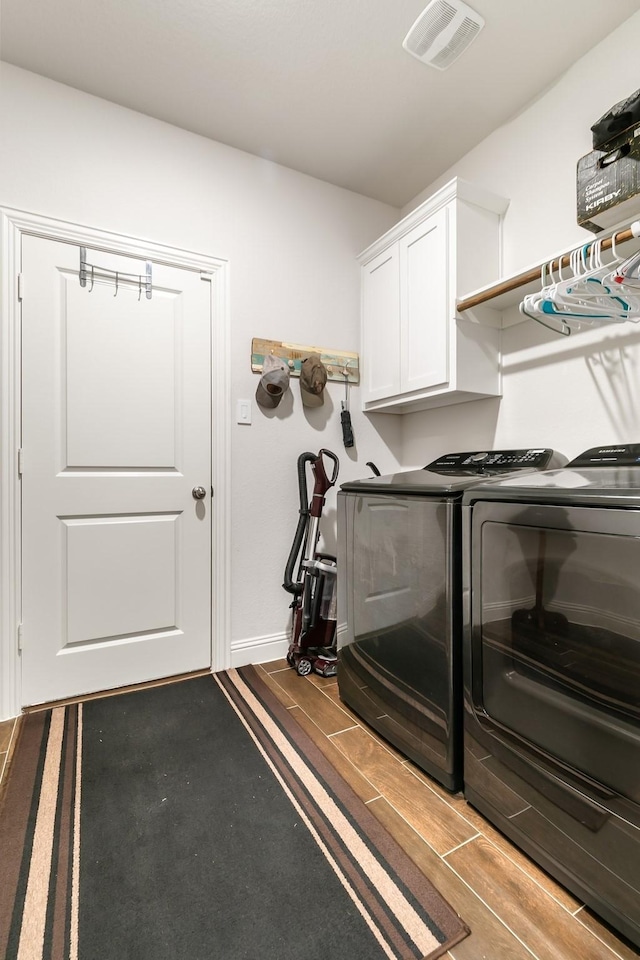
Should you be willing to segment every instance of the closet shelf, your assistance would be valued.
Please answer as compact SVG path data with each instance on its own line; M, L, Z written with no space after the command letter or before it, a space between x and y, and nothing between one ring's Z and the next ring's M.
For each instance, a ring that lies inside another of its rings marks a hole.
M541 271L546 261L538 266L480 289L469 294L457 302L457 312L461 313L482 305L487 305L498 311L504 310L520 302L527 293L531 293L540 288L541 282ZM627 228L602 241L602 250L611 249L615 238L616 246L635 238L631 228ZM568 267L570 263L570 251L565 254L561 254L551 261L551 270L557 270L560 262L560 268ZM593 241L587 243L587 253L589 252Z

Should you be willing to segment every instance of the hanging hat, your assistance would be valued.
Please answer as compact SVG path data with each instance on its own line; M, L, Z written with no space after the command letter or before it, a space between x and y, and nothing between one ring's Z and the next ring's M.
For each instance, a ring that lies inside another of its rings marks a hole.
M304 406L315 407L323 405L324 401L324 390L327 379L327 371L318 353L313 353L302 362L300 378L301 397Z
M259 405L266 408L273 408L277 407L289 386L289 369L286 361L269 353L264 358L262 375L256 390L256 400Z

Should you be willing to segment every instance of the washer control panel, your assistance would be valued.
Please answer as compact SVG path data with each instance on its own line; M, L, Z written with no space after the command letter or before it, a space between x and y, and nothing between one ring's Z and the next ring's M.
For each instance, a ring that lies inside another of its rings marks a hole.
M475 468L486 468L511 470L527 467L540 470L544 469L549 465L554 453L553 449L545 448L529 448L492 451L477 451L453 453L442 456L428 465L423 469L432 470L454 470L458 469L466 471Z

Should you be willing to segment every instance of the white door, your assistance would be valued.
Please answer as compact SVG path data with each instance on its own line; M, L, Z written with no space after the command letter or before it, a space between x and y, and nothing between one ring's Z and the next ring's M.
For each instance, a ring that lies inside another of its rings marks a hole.
M362 331L364 366L363 403L386 398L400 393L400 296L398 248L396 243L362 267L363 324Z
M22 351L23 371L22 446L23 583L22 650L23 704L28 705L191 671L211 664L211 388L210 381L211 285L196 272L153 264L152 299L122 275L145 272L142 261L89 251L86 258L112 273L110 281L79 286L79 247L27 236L22 247ZM203 486L205 497L197 501L191 491Z
M400 240L401 333L400 337L402 364L401 380L403 393L438 386L449 382L448 350L448 333L451 319L450 314L447 221L447 209L443 208L416 227Z

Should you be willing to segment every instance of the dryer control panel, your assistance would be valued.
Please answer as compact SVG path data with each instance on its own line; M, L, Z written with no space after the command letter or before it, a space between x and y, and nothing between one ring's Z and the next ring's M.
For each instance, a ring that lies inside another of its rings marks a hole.
M554 455L554 450L547 448L529 448L492 451L477 451L453 453L441 456L424 468L431 471L444 470L450 471L458 469L466 471L475 468L486 468L512 470L526 467L539 470L552 466L551 461Z
M581 454L569 463L568 467L585 467L589 466L606 467L636 466L640 464L640 444L612 444L608 446L591 448Z

